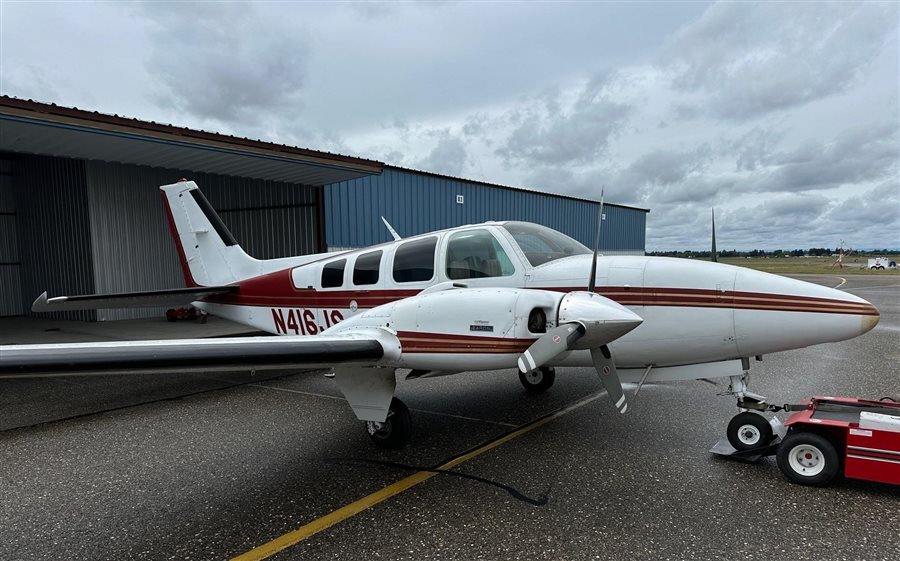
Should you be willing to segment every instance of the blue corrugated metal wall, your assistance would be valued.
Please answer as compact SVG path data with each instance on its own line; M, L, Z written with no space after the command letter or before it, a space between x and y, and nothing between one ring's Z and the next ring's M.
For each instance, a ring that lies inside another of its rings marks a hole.
M520 220L543 224L569 235L591 248L594 242L598 203L494 186L464 180L442 177L401 169L386 167L382 174L325 186L326 241L330 248L362 247L391 240L391 236L379 218L383 215L402 237L467 224L496 220ZM646 211L621 206L605 206L606 217L601 244L601 251L643 253L645 246ZM456 204L457 195L464 196L464 204Z

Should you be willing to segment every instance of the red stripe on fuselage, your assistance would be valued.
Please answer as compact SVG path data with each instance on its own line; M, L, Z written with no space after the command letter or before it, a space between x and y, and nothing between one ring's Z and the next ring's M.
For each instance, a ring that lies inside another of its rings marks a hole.
M748 309L767 311L784 311L878 316L878 310L870 304L852 302L816 297L761 293L726 291L722 292L708 289L633 287L599 287L597 293L626 306L694 307ZM221 304L260 307L289 307L349 309L351 301L355 301L358 309L369 309L419 294L420 289L322 290L294 287L290 270L283 270L242 281L238 292L207 297L203 301ZM579 291L580 287L532 287L536 290L563 292Z

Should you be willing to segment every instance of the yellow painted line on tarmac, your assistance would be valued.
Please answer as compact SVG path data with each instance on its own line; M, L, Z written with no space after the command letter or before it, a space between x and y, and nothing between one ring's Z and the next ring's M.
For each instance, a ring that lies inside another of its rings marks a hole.
M492 441L450 460L431 471L420 471L328 514L234 558L230 561L259 561L265 559L361 512L432 478L442 471L449 470L467 461L485 453L594 401L605 395L606 391L601 391L584 398L570 405L520 427Z
M841 277L837 277L842 281L838 285L834 287L835 289L839 288L845 284L846 284L847 280L848 279Z

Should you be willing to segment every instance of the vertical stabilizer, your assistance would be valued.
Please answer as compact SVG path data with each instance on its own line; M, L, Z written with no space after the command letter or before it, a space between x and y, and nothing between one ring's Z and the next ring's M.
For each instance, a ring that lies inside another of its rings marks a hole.
M160 187L168 217L171 231L177 247L187 286L218 286L233 283L260 273L260 262L245 253L219 216L193 181L181 181L174 184Z

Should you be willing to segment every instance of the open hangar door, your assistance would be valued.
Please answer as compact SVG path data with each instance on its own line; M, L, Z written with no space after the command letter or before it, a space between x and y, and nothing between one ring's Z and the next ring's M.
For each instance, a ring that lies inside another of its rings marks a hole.
M195 180L247 252L261 259L316 253L324 244L320 220L321 188L292 183L117 163L40 156L8 154L10 173L5 180L15 194L11 203L0 197L1 209L19 207L0 216L0 229L11 223L14 235L0 240L0 259L21 265L4 266L1 279L4 296L0 302L6 315L29 313L31 302L46 289L50 295L123 292L183 287L184 280L158 188L184 178ZM164 308L141 308L59 313L53 317L100 321L162 316Z

